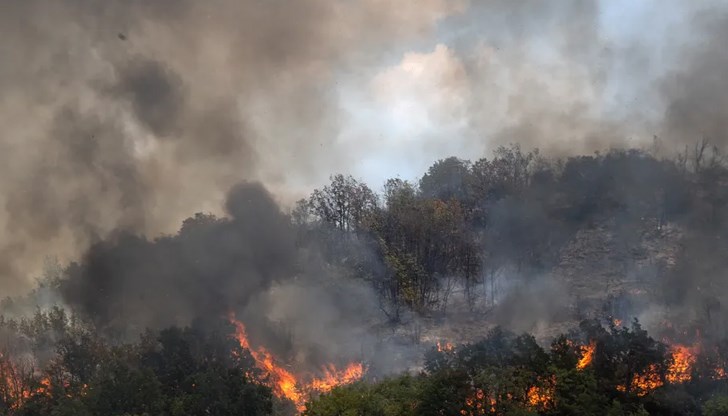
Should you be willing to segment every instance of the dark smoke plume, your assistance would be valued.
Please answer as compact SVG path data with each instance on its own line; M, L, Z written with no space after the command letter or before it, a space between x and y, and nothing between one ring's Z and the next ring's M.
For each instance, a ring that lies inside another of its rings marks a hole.
M230 193L226 205L230 218L220 219L202 215L187 220L177 235L151 240L122 232L107 240L93 244L80 263L72 265L61 289L69 303L102 329L113 333L188 324L195 318L219 318L245 305L253 297L259 296L274 282L293 277L296 270L296 258L293 246L293 237L287 218L282 214L269 193L258 184L237 185Z

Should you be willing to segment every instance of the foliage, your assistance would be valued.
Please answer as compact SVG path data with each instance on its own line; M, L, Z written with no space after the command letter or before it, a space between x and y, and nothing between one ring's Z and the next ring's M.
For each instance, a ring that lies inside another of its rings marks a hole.
M34 370L23 384L3 396L3 414L22 415L198 415L270 415L273 407L273 397L270 388L250 379L256 373L249 356L226 337L208 328L170 328L157 333L147 333L138 343L112 345L81 327L67 326L60 331L63 335L57 344L54 357L41 368ZM38 312L33 320L17 326L42 338L52 325L54 315ZM7 393L6 383L0 380L0 384Z
M667 352L663 345L646 335L636 321L630 328L603 328L597 321L584 321L579 331L569 335L576 337L598 337L595 358L587 367L579 369L575 366L580 349L564 336L557 338L548 352L541 348L530 335L519 335L497 328L481 341L442 350L433 349L425 356L425 370L416 375L404 375L378 382L362 383L341 387L310 402L306 414L311 416L358 415L576 415L701 415L697 403L706 398L702 414L722 415L728 402L723 395L711 396L712 389L728 387L725 380L710 389L692 390L686 386L674 385L658 386L643 395L633 391L620 391L613 383L622 379L626 370L659 366L665 362ZM386 407L390 403L399 404L396 408Z

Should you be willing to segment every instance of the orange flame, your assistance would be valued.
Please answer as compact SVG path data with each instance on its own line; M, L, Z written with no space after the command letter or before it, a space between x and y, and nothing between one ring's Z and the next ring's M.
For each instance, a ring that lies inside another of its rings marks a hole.
M549 408L548 407L552 398L552 394L548 389L536 386L531 386L527 392L527 401L530 406L534 408L541 409Z
M663 384L659 374L659 368L654 363L648 367L646 372L642 374L635 374L630 383L630 390L641 397L649 393L649 392L662 386ZM615 388L621 392L627 392L627 386L623 385L619 385Z
M482 389L478 388L475 393L465 399L465 408L459 411L462 416L478 416L496 412L496 406L497 402L495 398L491 397L487 397L485 393Z
M9 404L11 409L17 409L33 394L27 379L24 375L8 357L0 353L0 370L3 380L2 391L3 399Z
M526 397L528 405L534 409L545 410L551 407L554 395L556 383L556 376L551 376L545 385L537 386L532 386L528 389Z
M256 350L250 346L244 324L230 315L230 320L235 327L236 331L235 336L242 348L248 350L259 368L268 373L271 379L270 382L275 394L280 397L284 397L297 404L297 408L303 401L303 396L297 387L297 380L290 372L276 364L272 355L265 348L261 347Z
M333 364L324 369L324 378L314 378L310 384L311 389L321 392L327 392L339 385L350 384L360 379L363 375L364 369L362 363L352 363L342 370L338 370Z
M690 381L693 367L696 361L695 351L696 347L690 347L682 345L676 345L672 347L672 359L667 371L666 378L669 383L684 383Z
M671 347L671 359L665 375L665 379L668 383L675 384L685 383L691 381L692 377L692 371L697 360L697 354L699 349L699 345L691 346L676 344ZM661 387L664 383L660 377L657 365L653 364L642 374L636 374L633 378L630 384L630 389L635 392L638 396L643 396L655 389ZM726 377L726 370L720 367L713 369L713 379L721 379ZM626 385L619 385L616 389L623 392L627 391Z
M360 363L351 363L342 370L337 369L332 363L322 369L324 376L320 378L310 378L311 381L307 383L303 382L291 372L280 366L274 356L264 347L252 348L248 339L244 324L236 319L232 313L228 318L235 327L235 336L241 348L248 350L255 361L257 367L269 375L268 382L277 397L287 399L294 403L298 411L302 412L305 408L306 393L320 393L327 392L337 386L351 383L361 378L364 372L364 366Z
M577 363L577 369L581 370L591 364L596 347L595 341L590 341L589 345L580 347L582 355Z
M441 344L438 340L437 345L437 351L440 352L448 352L453 350L454 349L454 345L453 344L449 342L445 342L444 344Z

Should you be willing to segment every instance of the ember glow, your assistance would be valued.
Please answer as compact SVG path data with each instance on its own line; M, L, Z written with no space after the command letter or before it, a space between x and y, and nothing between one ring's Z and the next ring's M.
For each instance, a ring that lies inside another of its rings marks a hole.
M51 383L49 378L46 376L39 380L39 387L33 388L33 375L23 371L8 357L0 353L0 372L2 373L3 383L0 392L5 403L11 403L10 408L14 410L18 409L29 399L34 395L49 395Z
M364 373L364 367L362 363L354 362L349 364L343 369L338 369L334 364L329 364L322 369L323 377L317 378L306 374L298 376L281 366L273 354L263 347L253 348L250 343L243 323L236 319L234 315L230 314L227 319L235 326L235 336L241 348L248 350L255 361L257 367L266 373L269 378L267 382L277 397L287 399L294 403L299 412L304 410L306 400L311 394L328 392L337 386L351 383L361 379Z
M5 402L12 403L12 408L17 408L22 405L22 403L30 397L32 393L24 379L21 373L11 360L2 354L0 354L0 369L4 380L3 393Z

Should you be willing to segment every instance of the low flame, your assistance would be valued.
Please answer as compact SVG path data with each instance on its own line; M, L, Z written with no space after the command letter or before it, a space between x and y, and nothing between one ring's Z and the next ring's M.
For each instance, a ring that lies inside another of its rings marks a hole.
M305 409L305 401L309 394L327 392L337 386L351 383L361 379L364 373L364 365L356 362L348 364L344 369L340 370L331 363L322 369L324 376L320 378L310 378L310 382L304 382L298 377L278 364L274 356L264 347L252 348L248 339L244 324L236 319L231 313L228 318L235 327L235 336L241 348L248 350L255 361L257 367L269 375L268 382L277 397L287 399L294 403L299 413Z

